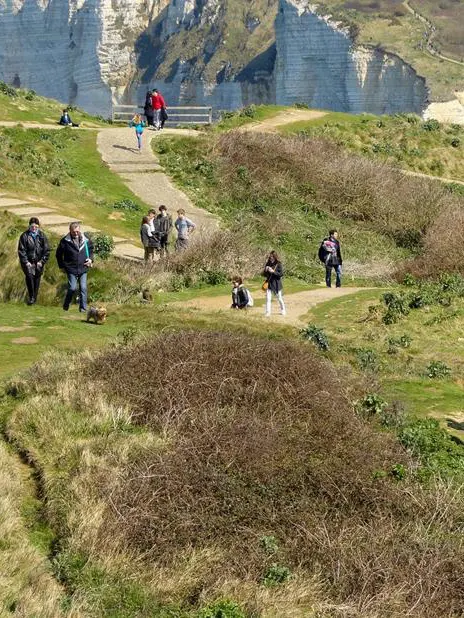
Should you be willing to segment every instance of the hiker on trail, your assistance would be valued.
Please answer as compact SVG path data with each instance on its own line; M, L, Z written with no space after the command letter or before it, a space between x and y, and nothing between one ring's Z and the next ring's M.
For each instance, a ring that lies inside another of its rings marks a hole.
M149 261L154 262L154 258L155 250L159 250L159 241L155 233L150 224L150 217L147 215L142 218L140 233L142 243L144 247L144 258L146 265Z
M183 251L188 248L190 234L195 230L196 226L191 220L186 217L184 208L177 211L178 217L174 224L178 234L175 247L177 252Z
M239 276L235 276L232 281L233 286L232 293L232 302L231 309L245 309L250 306L253 306L253 301L248 289L243 285L243 279Z
M73 123L67 109L63 109L62 112L62 116L60 117L59 124L64 126L79 127L79 124L77 124Z
M83 312L87 310L87 273L93 262L93 243L80 231L80 223L74 222L69 225L69 233L61 239L56 251L56 258L60 269L65 271L67 275L67 291L63 305L63 310L68 311L70 305L79 284L79 311Z
M163 97L160 92L154 88L152 96L152 107L154 111L154 125L156 130L160 130L162 128L161 126L162 110L166 110L166 106L165 101Z
M50 250L48 240L40 228L39 218L31 217L29 221L29 228L21 234L18 245L18 254L21 267L25 275L25 279L28 296L27 304L32 305L36 303L40 285L41 277L43 273L45 264L49 260Z
M148 127L153 127L154 125L154 111L152 105L152 91L150 90L146 92L146 96L144 108L144 114L145 114Z
M319 249L318 256L321 262L325 265L326 273L326 283L327 287L331 288L331 281L332 267L335 271L336 275L336 286L337 288L341 287L342 263L342 259L340 245L338 238L338 232L335 228L329 231L329 236L322 241Z
M271 315L271 307L272 295L276 295L280 306L281 315L286 316L286 310L283 298L283 288L282 283L283 271L283 267L278 255L275 251L271 251L266 262L264 269L263 274L266 279L263 284L263 288L266 292L266 301L265 316L267 317Z
M135 128L135 130L137 141L139 153L141 152L142 144L142 136L144 128L146 124L143 120L140 114L135 114L133 118L129 124L129 126Z
M156 218L155 224L155 228L159 236L160 246L160 252L161 258L168 254L168 247L169 235L171 230L173 226L172 219L171 215L167 211L166 205L160 205L159 209L159 213Z

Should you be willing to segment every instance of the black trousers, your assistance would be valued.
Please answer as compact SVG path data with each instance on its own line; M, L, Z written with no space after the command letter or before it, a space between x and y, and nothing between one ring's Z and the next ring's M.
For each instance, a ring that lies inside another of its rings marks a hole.
M22 269L25 275L25 279L29 300L36 300L38 295L42 273L43 273L43 269L39 269L36 264L33 264L29 267L22 265Z
M169 234L167 233L160 233L160 252L161 256L167 255L169 254L168 247Z

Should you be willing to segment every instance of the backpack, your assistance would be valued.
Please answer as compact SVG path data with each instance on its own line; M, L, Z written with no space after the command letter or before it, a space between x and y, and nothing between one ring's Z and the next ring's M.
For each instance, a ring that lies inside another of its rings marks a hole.
M253 307L254 305L254 301L252 296L249 290L247 289L246 288L247 298L248 298L247 305L245 306L249 307Z
M329 239L324 239L321 243L318 254L320 261L324 263L326 266L330 265L332 261L332 257L336 257L337 252L337 248L335 243Z

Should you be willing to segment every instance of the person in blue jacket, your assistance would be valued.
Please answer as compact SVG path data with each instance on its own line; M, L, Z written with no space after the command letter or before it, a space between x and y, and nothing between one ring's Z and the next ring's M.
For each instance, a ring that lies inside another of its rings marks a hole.
M129 126L135 128L135 130L138 146L139 152L141 151L142 145L142 136L144 129L146 125L145 121L143 121L141 114L135 114L132 120L129 124Z

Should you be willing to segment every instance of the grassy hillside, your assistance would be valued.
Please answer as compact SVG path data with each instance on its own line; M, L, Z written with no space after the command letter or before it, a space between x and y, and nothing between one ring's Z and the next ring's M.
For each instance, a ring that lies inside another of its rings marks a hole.
M17 89L0 81L0 120L6 121L31 122L50 124L54 124L58 123L63 108L68 106L61 102L43 97L31 90ZM86 127L97 127L106 125L104 120L90 115L82 111L69 106L72 121Z
M333 616L376 616L388 611L391 617L457 615L463 599L459 584L464 557L458 523L462 510L461 495L433 482L422 488L415 479L427 477L427 462L419 463L392 434L354 414L350 401L359 391L348 375L337 373L307 345L224 333L165 334L130 345L122 345L97 355L50 356L22 380L11 382L7 387L13 409L5 418L7 435L35 462L45 492L47 520L54 536L54 572L65 586L63 615L79 609L85 616L124 616L188 618L272 616L320 616L329 605ZM331 397L320 396L330 382ZM152 324L157 329L160 314L154 314ZM146 382L147 371L157 379Z
M49 205L63 214L76 216L89 225L115 235L138 240L141 213L149 207L139 200L125 185L118 175L110 171L102 161L96 147L97 132L66 129L57 131L44 129L24 129L16 128L0 128L0 179L4 193L9 192L15 196L36 199L45 206ZM128 200L141 210L124 209L124 200Z
M422 121L415 115L401 115L377 117L365 114L358 116L339 113L328 113L321 118L289 124L281 128L282 134L300 134L305 136L328 139L352 151L399 166L404 169L464 181L464 127L457 125L441 125L435 120Z

